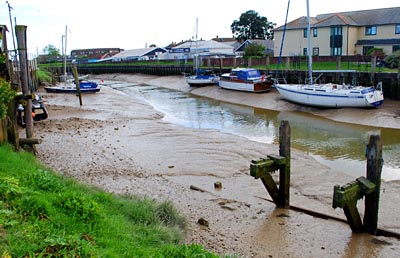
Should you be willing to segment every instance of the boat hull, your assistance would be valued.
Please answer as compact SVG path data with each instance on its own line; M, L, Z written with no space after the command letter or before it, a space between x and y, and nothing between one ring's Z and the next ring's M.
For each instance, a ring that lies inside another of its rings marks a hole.
M275 87L283 98L292 102L310 106L333 108L348 107L380 107L383 103L383 94L381 90L376 90L372 87L357 87L346 89L333 88L333 85L327 88L317 86L311 87L300 85L276 84Z
M186 82L187 82L189 86L210 86L217 85L218 81L218 79L217 77L203 78L195 76L191 76L186 78Z
M77 90L75 84L67 84L63 85L63 84L59 86L49 87L45 87L46 92L51 93L77 93ZM100 87L97 83L93 82L80 82L80 92L83 93L95 93L100 91Z
M224 79L223 80L222 77L218 83L219 87L226 89L232 90L243 91L259 93L263 92L267 92L271 90L272 84L271 82L265 81L261 81L257 82L253 81L239 81Z

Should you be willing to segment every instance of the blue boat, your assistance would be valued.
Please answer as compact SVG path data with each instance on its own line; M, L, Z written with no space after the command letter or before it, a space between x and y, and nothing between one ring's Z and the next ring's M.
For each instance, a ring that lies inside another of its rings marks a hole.
M68 83L64 84L62 83L58 86L44 87L45 91L49 93L77 93L77 91L76 87L74 83ZM80 92L83 93L95 93L100 91L100 87L96 82L90 81L80 81Z

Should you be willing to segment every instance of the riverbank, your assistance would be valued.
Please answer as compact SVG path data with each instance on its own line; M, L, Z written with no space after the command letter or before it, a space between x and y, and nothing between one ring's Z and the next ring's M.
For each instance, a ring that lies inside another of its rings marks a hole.
M35 136L44 140L38 147L38 159L63 174L73 177L80 181L98 186L110 192L122 194L137 194L160 200L171 200L189 220L190 226L186 241L198 243L219 254L235 254L252 257L365 257L375 253L374 257L396 257L400 250L400 241L394 238L378 237L365 234L353 235L348 225L338 221L321 219L291 210L276 209L275 205L265 200L270 198L260 180L256 180L249 175L249 166L251 160L278 153L278 145L253 142L241 137L221 133L215 130L191 129L167 123L162 120L163 115L136 98L126 95L104 85L100 93L83 96L83 107L79 106L78 98L74 95L42 93L50 114L50 118L35 124ZM306 153L292 149L291 204L344 219L343 211L331 209L333 186L337 184L341 185L354 180L320 164ZM272 92L265 94L241 94L220 89L216 87L189 88L180 76L162 77L138 75L126 75L112 74L92 77L109 85L122 82L154 85L186 91L196 94L217 99L222 97L229 102L252 106L274 105L275 110L296 108L274 96ZM383 183L378 227L400 233L400 226L396 215L400 210L392 203L399 203L400 185L396 182ZM208 227L198 224L199 219L208 220ZM218 181L222 183L222 189L215 189L213 184ZM204 190L195 192L190 186ZM389 124L397 126L394 118ZM330 114L338 119L339 114ZM328 114L334 111L325 110Z

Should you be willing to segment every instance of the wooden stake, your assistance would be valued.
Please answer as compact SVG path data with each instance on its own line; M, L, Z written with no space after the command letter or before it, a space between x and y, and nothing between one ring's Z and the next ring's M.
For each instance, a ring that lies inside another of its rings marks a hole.
M365 229L368 233L376 235L377 231L378 218L379 202L380 195L381 175L383 162L382 155L382 147L381 140L379 135L371 135L367 148L367 179L375 184L375 191L365 196L365 202L364 225Z
M26 38L26 32L27 26L20 25L15 26L17 42L18 44L18 48L20 64L21 86L23 94L26 95L30 93L28 79L27 55ZM25 119L26 127L26 138L33 138L33 129L32 106L32 101L28 98L27 104L24 108Z
M279 156L285 157L286 159L285 165L280 169L279 184L279 202L278 207L283 208L289 208L290 202L290 157L291 159L290 150L291 146L290 141L290 132L291 134L290 126L288 121L284 120L281 123L279 130Z
M79 78L76 65L73 65L72 68L72 70L74 77L76 88L77 94L79 98L80 106L84 105L83 104L82 101L82 97L80 89L80 85Z

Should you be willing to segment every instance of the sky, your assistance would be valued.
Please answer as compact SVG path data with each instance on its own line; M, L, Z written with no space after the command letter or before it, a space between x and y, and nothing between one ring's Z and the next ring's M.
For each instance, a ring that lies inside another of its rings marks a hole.
M173 42L179 42L194 38L196 22L198 18L198 39L209 40L216 37L232 37L230 26L234 20L239 20L241 14L252 10L279 26L285 23L288 0L204 0L200 1L188 0L137 0L133 1L125 0L114 0L110 1L96 0L70 0L66 1L48 0L9 0L8 2L12 8L11 15L13 25L27 25L27 40L28 52L31 57L43 53L43 49L50 44L55 46L61 52L63 48L62 41L66 34L67 53L74 49L99 48L121 48L126 50L142 48L154 44L159 47L164 47ZM400 7L400 0L309 0L311 17L321 14L393 7ZM306 0L290 0L288 22L307 15ZM7 1L1 0L0 5L0 24L8 26L9 31L8 36L8 49L14 49L13 44L9 11Z

